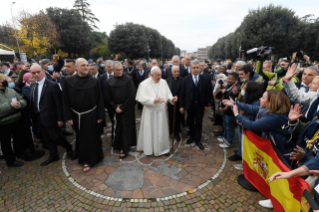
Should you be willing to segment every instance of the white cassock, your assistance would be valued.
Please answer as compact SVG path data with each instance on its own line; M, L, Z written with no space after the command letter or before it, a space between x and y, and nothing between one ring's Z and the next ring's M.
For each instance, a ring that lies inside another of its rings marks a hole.
M150 76L149 78L145 80L139 85L136 97L137 101L144 105L141 121L140 129L138 137L137 150L144 151L144 155L153 155L157 156L169 153L170 147L167 112L166 105L168 101L173 104L172 100L173 96L168 86L166 81L162 79L156 84ZM154 103L154 99L158 97L164 99L165 103Z

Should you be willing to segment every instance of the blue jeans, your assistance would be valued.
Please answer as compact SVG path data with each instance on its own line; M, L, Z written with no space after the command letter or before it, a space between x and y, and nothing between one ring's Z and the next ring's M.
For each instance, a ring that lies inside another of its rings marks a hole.
M230 145L231 143L232 145L233 141L235 134L235 123L231 120L231 116L229 116L224 113L223 116L223 137L227 140Z
M238 132L239 142L239 146L238 150L237 155L242 156L242 134L243 136L242 132L242 128L239 124L238 126Z

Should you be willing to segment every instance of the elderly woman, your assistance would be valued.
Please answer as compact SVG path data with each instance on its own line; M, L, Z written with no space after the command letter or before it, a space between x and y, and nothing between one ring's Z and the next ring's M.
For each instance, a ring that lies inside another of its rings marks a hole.
M24 165L24 163L16 160L16 156L20 157L23 153L23 150L19 146L20 138L19 133L19 121L21 114L20 109L24 108L28 103L18 94L12 89L8 87L8 82L6 77L2 74L0 74L0 133L1 147L3 154L5 161L6 159L7 166L11 166L16 167ZM11 136L13 139L14 153L11 146L11 145Z

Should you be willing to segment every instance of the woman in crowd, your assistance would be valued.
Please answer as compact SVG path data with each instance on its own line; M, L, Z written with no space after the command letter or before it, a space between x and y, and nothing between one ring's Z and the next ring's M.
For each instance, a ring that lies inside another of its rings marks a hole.
M21 157L23 153L23 148L19 145L21 142L21 137L19 134L20 122L19 122L21 115L20 109L24 108L27 104L25 100L17 93L12 89L8 87L8 82L6 77L2 74L0 74L0 135L1 147L3 154L5 161L6 159L7 166L11 166L16 167L24 165L24 163L16 160L16 157ZM11 136L13 139L13 143L14 151L12 150L11 143Z

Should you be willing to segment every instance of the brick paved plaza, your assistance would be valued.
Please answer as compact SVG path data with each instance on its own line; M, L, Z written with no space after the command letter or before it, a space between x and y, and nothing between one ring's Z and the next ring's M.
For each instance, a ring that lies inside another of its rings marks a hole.
M236 139L234 147L225 151L219 148L217 139L211 134L213 127L210 121L205 116L203 136L202 140L205 150L201 151L194 144L186 145L186 130L182 131L183 141L175 144L175 152L172 156L152 157L146 157L141 152L132 151L130 156L123 160L119 159L118 153L113 151L110 145L110 129L108 125L102 139L103 143L104 160L87 173L83 174L81 166L77 162L65 158L64 150L60 149L60 160L42 168L40 164L49 155L46 150L46 156L36 161L28 162L22 168L8 168L3 160L0 161L0 211L129 211L270 211L258 205L259 200L266 199L260 193L247 191L237 184L237 176L242 173L232 166L239 162L230 162L226 158L231 155L239 143ZM69 137L70 142L74 142L74 137ZM140 122L137 118L137 128Z

